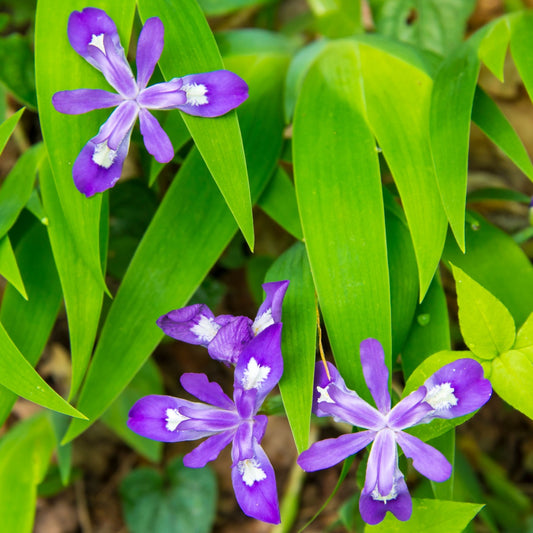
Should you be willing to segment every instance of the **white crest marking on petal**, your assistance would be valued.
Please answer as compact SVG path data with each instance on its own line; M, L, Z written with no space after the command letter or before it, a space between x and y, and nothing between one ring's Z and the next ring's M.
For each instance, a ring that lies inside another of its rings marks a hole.
M103 142L96 145L94 151L92 158L93 162L102 167L106 169L110 168L114 162L117 155L117 151L109 148L107 141L103 141Z
M209 343L213 339L220 328L220 326L213 319L208 317L204 315L201 315L199 322L192 327L190 331L198 337L200 341Z
M329 386L329 385L323 388L319 386L316 387L317 391L320 395L318 399L317 398L317 403L323 403L321 402L331 403L335 403L335 402L330 396L327 390Z
M168 431L175 431L179 424L183 421L190 418L181 414L178 409L172 409L170 408L166 410L166 426L165 426Z
M103 33L99 34L100 35L93 34L89 43L89 45L95 46L99 49L106 55L106 52L104 44L104 35Z
M258 482L267 478L266 474L262 468L261 469L258 462L255 458L251 458L239 462L237 466L239 473L241 476L244 483L248 486L253 486L254 482Z
M244 374L242 382L243 387L245 390L249 390L253 388L259 389L262 383L268 376L270 372L271 368L266 366L262 366L258 364L254 357L249 360L247 368L244 370Z
M377 487L372 491L371 495L372 499L379 501L382 501L383 503L387 503L388 501L396 499L398 495L398 493L396 489L396 483L394 483L389 494L385 495L381 495L379 492Z
M252 326L253 331L255 336L257 335L268 327L274 324L274 321L272 315L272 310L269 308L268 310L256 318Z
M438 410L447 409L458 404L458 398L454 394L454 390L448 382L446 382L435 386L428 391L426 395L425 400L433 409Z
M182 90L185 91L187 98L186 104L194 106L199 106L204 105L210 103L206 95L208 91L207 87L203 84L189 83L191 84L186 84L181 87Z

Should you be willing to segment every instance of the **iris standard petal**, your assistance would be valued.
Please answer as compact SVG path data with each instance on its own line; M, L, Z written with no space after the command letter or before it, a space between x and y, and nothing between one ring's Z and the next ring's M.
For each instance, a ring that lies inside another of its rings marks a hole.
M374 439L375 432L371 431L364 431L362 432L342 435L333 439L326 439L312 444L310 448L299 455L297 462L302 469L308 472L315 471L331 467L364 448Z
M248 98L248 87L245 81L235 74L226 70L219 70L217 71L188 75L182 78L183 84L182 89L186 95L186 103L177 107L182 111L191 115L206 117L216 117L224 114L237 107Z
M159 327L163 330L165 334L175 339L192 344L207 346L209 342L213 339L220 327L214 320L214 315L206 305L202 304L193 304L170 312L160 317L156 322Z
M254 454L252 458L242 459L238 458L232 467L232 482L237 501L243 512L248 516L266 522L276 524L280 523L280 517L275 476L274 470L263 449L258 443L254 442L253 448Z
M137 118L138 108L134 102L130 101L123 101L112 113L101 127L98 134L92 140L97 144L106 143L108 148L112 150L116 150L128 132L131 131Z
M426 394L426 388L421 386L400 401L390 412L388 416L388 425L394 429L401 430L419 424L432 410L431 406L424 401Z
M110 150L106 143L95 143L94 138L89 140L78 156L73 166L73 180L78 190L86 196L90 197L99 192L102 192L114 186L120 177L123 165L128 152L131 134L131 129L119 145L117 150Z
M207 403L221 408L230 410L234 408L234 403L223 391L220 385L215 382L210 382L205 374L199 373L183 373L180 379L181 384L186 391L200 400Z
M175 78L167 82L159 83L146 88L141 91L137 99L138 104L148 109L153 109L166 110L175 109L186 102L186 96L184 92L180 90L183 84L181 78Z
M150 112L142 108L139 111L140 129L147 151L160 163L166 163L172 160L174 156L174 149L168 136L162 128L157 120Z
M417 438L404 432L397 432L396 439L406 456L413 459L413 467L424 476L434 481L441 482L446 480L450 477L452 470L452 466L441 452Z
M434 410L425 421L435 418L454 418L468 414L478 409L488 401L492 393L492 388L489 380L483 378L483 367L475 359L463 358L444 366L427 379L424 384L427 390L427 395L425 401L429 403Z
M389 372L385 364L385 356L383 348L377 339L369 338L362 341L360 345L360 357L366 383L370 391L378 409L381 413L386 414L390 410L391 402L388 381Z
M240 316L234 317L230 321L220 328L215 336L208 346L209 355L214 359L227 363L236 364L244 348L253 339L253 333L251 327L252 321L248 317Z
M136 59L137 71L137 84L140 90L145 88L148 82L151 77L162 52L164 44L164 27L160 19L153 17L146 21L140 33L137 45Z
M118 106L124 99L118 94L98 89L78 89L76 90L61 91L54 94L52 98L52 102L56 111L66 114L74 115L86 113L97 109L101 109Z
M258 311L252 327L255 335L256 335L274 323L280 322L282 314L282 303L289 284L288 280L283 281L264 283L262 287L265 292L266 296Z
M183 457L183 464L188 467L193 468L202 468L209 462L215 460L223 449L232 441L234 433L233 431L224 431L208 438L194 449Z

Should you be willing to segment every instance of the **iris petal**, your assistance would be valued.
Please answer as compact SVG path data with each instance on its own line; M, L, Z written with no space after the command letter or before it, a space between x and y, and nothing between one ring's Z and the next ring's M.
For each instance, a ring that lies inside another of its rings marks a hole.
M163 50L164 42L164 27L160 19L153 17L146 21L140 33L137 45L136 61L137 67L137 84L140 90L145 88L152 75L154 70Z

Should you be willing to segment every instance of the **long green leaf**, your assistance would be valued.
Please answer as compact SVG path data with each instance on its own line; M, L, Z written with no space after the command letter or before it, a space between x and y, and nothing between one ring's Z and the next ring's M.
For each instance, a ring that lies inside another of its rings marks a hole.
M305 248L302 243L297 243L278 258L267 273L266 281L291 280L283 305L283 320L282 349L284 365L284 372L279 385L286 412L297 448L300 453L309 446L309 431L313 393L313 386L316 350L316 336L317 324L315 292Z
M168 311L185 305L236 232L237 226L197 149L193 150L178 173L145 234L130 265L106 319L96 351L80 396L79 409L85 409L91 418L91 422L71 425L65 439L70 440L85 430L110 404L130 381L162 338L162 331L154 324L157 318ZM283 124L282 107L282 82L288 60L286 56L267 55L254 57L232 58L232 67L247 78L253 95L242 107L240 112L247 158L250 170L252 199L258 198L274 169L281 149Z
M384 211L377 154L374 140L362 112L361 69L357 45L349 41L329 43L310 70L304 82L295 112L293 145L296 192L306 246L320 305L337 365L349 385L359 391L366 389L357 354L360 342L367 337L377 338L383 344L389 366L391 355L391 314Z
M193 138L224 198L251 249L254 245L254 238L250 194L246 165L238 120L234 110L223 117L209 119L181 114ZM168 79L194 73L217 70L224 68L214 37L196 0L139 0L139 11L143 20L153 16L160 17L165 27L165 47L159 63L164 76Z
M14 252L8 235L6 235L0 239L0 273L12 286L16 288L23 297L27 300L27 295Z
M24 107L7 119L0 125L0 154L2 153L5 146L7 142L11 136L24 112Z
M531 55L531 48L533 41L532 37L533 27L533 14L530 12L524 12L511 19L511 29L510 50L517 69L523 81L531 100L533 101L533 59Z

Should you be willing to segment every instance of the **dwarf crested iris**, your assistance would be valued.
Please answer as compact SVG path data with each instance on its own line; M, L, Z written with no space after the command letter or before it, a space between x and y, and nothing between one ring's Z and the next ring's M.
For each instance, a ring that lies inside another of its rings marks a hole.
M313 412L319 416L329 416L367 430L317 442L299 456L298 463L305 471L315 471L329 467L356 453L373 442L367 464L365 484L360 497L359 505L361 516L365 522L372 525L381 522L389 510L400 520L408 520L412 512L412 502L404 478L398 466L398 444L406 456L413 459L413 467L423 475L434 481L441 482L449 478L453 467L439 451L403 430L439 418L455 418L475 411L488 401L492 392L490 382L483 378L483 369L479 363L471 359L460 359L441 368L426 380L422 386L404 398L391 409L391 400L388 387L388 373L381 344L376 339L366 339L361 343L360 354L364 377L377 408L373 407L348 388L336 368L328 363L329 375L322 363L317 364L315 378Z
M283 364L281 352L281 322L266 328L246 345L235 367L233 402L217 383L209 382L206 374L182 374L181 383L185 390L205 403L194 402L169 396L153 395L142 398L133 406L129 414L128 427L142 436L158 441L169 442L186 441L209 437L184 457L183 462L187 467L200 468L218 457L223 448L232 442L232 481L237 501L244 513L251 517L271 523L280 523L280 518L274 470L260 443L264 435L268 418L257 413L267 395L279 381L283 371Z
M205 304L197 304L174 310L162 316L157 320L157 324L168 336L181 341L206 347L210 356L227 364L235 364L244 348L254 337L271 325L281 321L282 303L290 281L269 282L262 285L266 295L265 300L261 305L254 321L247 317L241 316L223 315L215 316Z
M133 126L139 116L141 133L147 150L158 162L167 163L174 157L173 147L167 135L149 110L161 110L178 109L188 114L204 117L216 117L224 114L241 104L248 96L248 85L235 74L225 70L189 75L147 87L148 82L162 53L164 42L164 26L156 16L147 20L139 36L136 55L137 75L136 80L128 63L114 22L103 10L89 7L80 12L72 12L68 24L68 36L73 49L101 72L117 93L96 89L79 89L55 93L52 102L57 111L67 114L81 114L97 109L116 107L96 136L90 139L77 158L73 167L73 176L77 189L88 197L112 187L120 177L124 161L128 152Z

